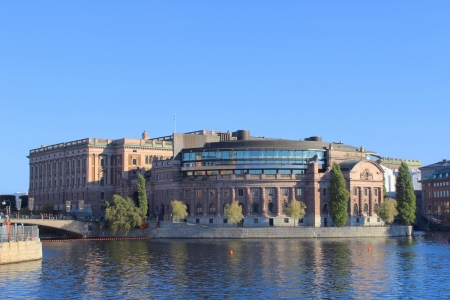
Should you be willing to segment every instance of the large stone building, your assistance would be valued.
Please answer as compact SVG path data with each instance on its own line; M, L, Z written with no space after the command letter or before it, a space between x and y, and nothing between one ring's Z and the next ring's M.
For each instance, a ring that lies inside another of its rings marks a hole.
M100 214L103 201L111 198L117 189L129 191L130 183L137 178L138 172L150 171L153 160L170 158L172 154L172 143L168 141L149 140L145 131L142 139L130 139L126 138L117 140L90 138L48 146L41 146L40 148L31 150L28 157L30 166L29 197L35 200L35 209L39 209L45 204L53 205L55 212L65 212L67 204L70 211L86 211L96 215Z
M137 172L144 174L147 180L147 189L150 215L159 218L170 217L171 211L170 201L181 200L189 207L186 222L221 225L228 222L223 215L225 205L236 199L243 208L245 226L293 226L294 220L284 215L283 208L294 199L302 201L307 205L305 218L294 221L303 226L332 226L333 222L328 209L331 165L335 162L340 164L350 195L348 206L349 220L347 225L374 225L382 223L375 213L376 207L381 204L383 197L383 170L377 162L381 159L377 154L362 147L355 147L339 143L322 142L321 137L313 137L303 140L288 140L251 137L249 131L243 129L233 133L202 130L183 134L176 134L160 138L135 140L130 139L110 140L88 139L30 150L30 196L35 197L38 206L50 201L59 211L69 199L76 205L91 206L94 215L101 213L101 206L104 200L109 200L115 192L130 197L135 193Z

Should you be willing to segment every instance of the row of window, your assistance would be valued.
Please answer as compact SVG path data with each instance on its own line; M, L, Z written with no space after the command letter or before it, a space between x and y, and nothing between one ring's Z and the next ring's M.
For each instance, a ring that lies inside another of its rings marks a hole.
M36 165L32 165L30 168L30 174L46 171L50 172L52 168L54 170L58 170L56 169L62 170L63 164L62 160L57 162ZM73 168L78 167L76 168L85 167L86 165L86 158L82 158L84 159L70 159L65 161L65 167L66 169ZM105 159L100 157L99 164L102 168L106 166ZM121 159L118 157L115 161L117 165L121 166ZM113 161L111 161L111 166L114 166Z
M250 192L253 197L258 197L260 194L261 188L250 188ZM289 189L291 188L281 188L281 195L284 196L289 196ZM229 188L224 188L223 191L223 196L226 197L230 197L230 193L231 189ZM274 192L275 188L267 188L267 195L270 197L274 196ZM184 189L183 192L183 198L189 198L190 196L190 190L188 189ZM215 197L216 195L216 189L208 189L209 194L209 197ZM238 188L237 191L237 196L242 197L244 196L244 189L242 188ZM203 189L195 189L196 197L202 197ZM302 188L295 188L296 197L297 196L301 196L302 194Z
M222 170L200 171L190 171L184 172L185 176L200 176L209 175L207 176L216 175L228 175L237 174L241 175L245 174L258 175L264 174L265 175L272 175L281 174L285 175L296 174L298 175L305 174L305 170L303 169L299 170L293 169L251 169L244 169L240 170Z
M270 160L260 159L258 160L228 160L212 161L190 162L183 162L182 165L184 167L189 167L212 166L235 165L247 165L251 164L260 165L305 165L309 162L306 160L284 159L276 160ZM319 164L324 164L324 160L320 160L316 162Z
M43 188L47 187L48 188L53 187L57 187L57 186L61 187L63 183L63 179L56 180L56 179L52 181L50 180L46 181L48 182L43 181L35 182L31 182L30 187L31 191L32 190L39 188ZM68 177L66 180L66 185L67 187L71 186L74 187L76 183L77 186L84 185L86 184L86 179L87 178L83 177L81 178L71 178L71 181Z
M358 196L360 187L355 187L353 191L353 194L356 196ZM364 196L368 196L369 194L369 188L363 188L362 191L363 189L363 194ZM374 188L374 195L377 196L379 195L379 188Z
M433 196L434 198L441 197L449 197L449 190L444 190L446 191L435 191L433 192ZM428 195L430 197L431 197L431 193L429 190Z
M162 203L160 207L156 206L155 209L155 213L159 214L170 213L170 207L168 204L166 207L166 212ZM208 208L208 213L211 215L216 213L216 204L211 202ZM252 213L260 213L260 208L259 210L260 205L258 203L254 203L250 206L252 206ZM203 214L203 207L199 202L196 206L195 214ZM359 215L360 213L358 203L354 203L353 208L353 215ZM275 212L275 205L271 201L268 205L268 210L271 214ZM324 203L322 209L322 214L328 214L328 203ZM362 212L367 214L369 211L369 203L364 203ZM187 213L190 214L190 205L187 203L185 203L187 209ZM378 207L378 203L374 203L374 211L376 211ZM238 204L242 207L242 211L244 211L244 206L243 202ZM223 208L222 212L224 212L227 204L225 203L222 208ZM288 206L287 201L282 206L287 207Z
M155 181L159 181L160 179L160 178L159 174L156 174L155 177ZM165 178L166 176L166 180L170 180L170 173L166 173L165 176L166 174Z
M249 150L235 151L211 151L195 152L183 153L183 161L190 161L211 160L222 159L226 160L231 159L261 159L270 158L274 159L281 158L306 159L314 157L317 157L319 160L325 158L325 151L305 151L283 150Z
M450 185L449 184L449 182L435 182L434 184L433 182L433 187L446 186ZM428 183L429 188L430 187L430 183Z

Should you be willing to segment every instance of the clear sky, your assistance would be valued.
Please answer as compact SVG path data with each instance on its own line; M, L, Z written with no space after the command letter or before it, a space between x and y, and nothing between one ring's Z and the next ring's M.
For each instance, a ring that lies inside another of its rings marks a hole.
M139 138L145 129L153 137L169 135L174 131L173 116L177 116L177 133L206 129L222 131L249 129L252 136L299 139L319 134L326 141L338 141L372 150L383 156L422 160L424 165L449 157L448 114L450 106L450 1L257 1L0 1L0 97L1 111L0 194L27 190L29 172L27 155L32 148L90 137L109 138Z

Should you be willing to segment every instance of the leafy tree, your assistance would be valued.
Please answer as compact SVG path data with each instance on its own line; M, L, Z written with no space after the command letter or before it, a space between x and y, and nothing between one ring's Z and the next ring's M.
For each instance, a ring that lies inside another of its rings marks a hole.
M239 223L244 217L242 213L242 208L239 204L238 201L234 201L230 204L226 204L225 209L224 215L227 219L229 224L232 224Z
M171 202L171 203L173 215L173 220L176 221L183 219L188 215L187 212L187 207L183 202L176 200L175 200Z
M340 167L337 163L333 163L332 170L331 169L332 176L330 184L330 199L329 203L331 215L336 226L341 227L345 225L348 219L348 214L347 210L350 193L346 188L346 183L342 173Z
M141 211L141 215L144 220L147 214L148 210L148 203L146 194L145 179L142 174L139 173L138 178L137 186L138 202L139 207Z
M412 179L407 164L403 161L399 169L399 173L398 177L396 181L396 196L397 204L398 216L400 220L403 224L409 225L415 221L416 202L416 198L414 194L414 191L412 183Z
M388 223L392 223L394 220L395 216L397 216L398 212L396 208L397 207L397 203L394 199L390 198L384 200L382 204L375 210L375 212L384 222Z
M105 200L105 215L107 222L107 226L111 229L113 233L120 232L128 232L132 228L136 228L140 226L142 222L142 217L141 210L135 206L134 202L131 198L127 197L123 197L119 195L115 194L112 199L112 204Z
M388 198L388 196L385 184L385 177L383 173L383 198L386 199Z
M302 202L300 201L294 200L286 207L284 209L285 214L289 217L296 219L296 218L301 219L305 214L306 205Z

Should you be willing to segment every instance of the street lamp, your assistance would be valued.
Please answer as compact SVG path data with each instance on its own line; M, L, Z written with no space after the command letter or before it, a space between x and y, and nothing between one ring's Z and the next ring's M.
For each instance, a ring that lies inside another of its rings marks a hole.
M11 205L9 200L2 201L2 204L5 205L6 205L6 202L8 202L7 213L8 216L10 213L10 207Z

